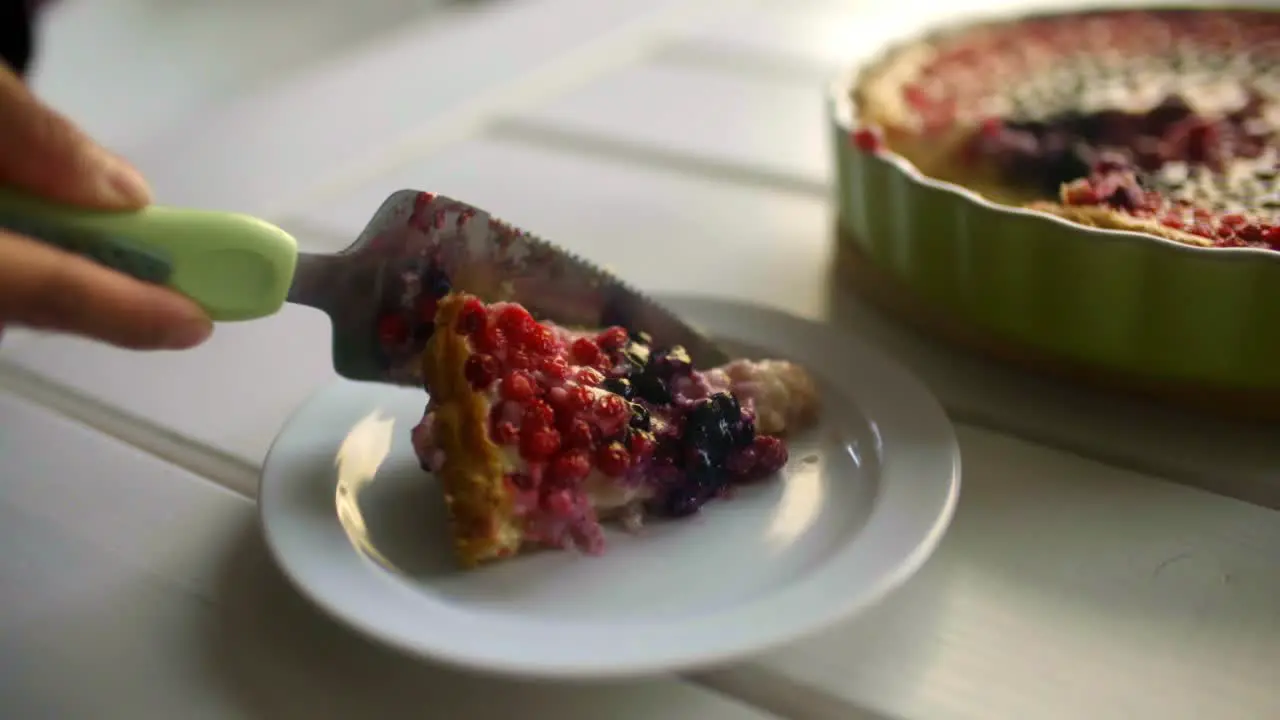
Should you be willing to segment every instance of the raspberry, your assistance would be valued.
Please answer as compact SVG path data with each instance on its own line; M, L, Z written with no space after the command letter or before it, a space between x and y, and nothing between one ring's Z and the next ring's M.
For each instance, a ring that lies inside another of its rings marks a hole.
M548 378L561 381L568 379L571 372L569 364L563 357L557 356L543 358L538 367Z
M527 461L534 462L547 459L556 453L560 448L560 436L558 432L547 425L526 424L520 434L520 454Z
M580 365L589 366L596 366L603 358L600 346L593 341L587 338L579 338L573 342L570 349L573 360Z
M514 423L507 421L500 421L494 425L492 433L492 439L495 444L502 445L514 445L518 443L520 437L518 429Z
M570 450L557 456L549 465L547 470L549 478L554 482L564 484L571 484L583 480L589 475L591 468L590 458L584 450Z
M630 415L630 409L628 403L622 398L617 395L611 394L606 394L599 397L595 403L595 409L598 416L602 419L611 423L619 421L624 417Z
M482 302L473 296L465 301L456 316L455 327L456 332L462 335L470 337L483 330L486 326L486 311Z
M464 365L464 377L475 390L483 390L489 387L497 378L499 367L497 360L489 355L478 353L468 357Z
M856 148L864 152L871 153L876 153L881 149L883 144L878 129L868 127L855 130L851 135L851 139Z
M626 346L629 341L629 336L626 330L619 326L613 326L601 332L596 338L596 342L600 348L606 351L613 351L620 350Z
M506 339L502 332L494 327L485 327L471 336L473 344L476 350L484 353L495 354L501 353L506 347Z
M579 418L573 418L564 423L563 443L565 447L590 450L595 446L595 436L592 426L584 420Z
M614 441L601 448L597 454L597 465L603 473L611 477L619 477L625 474L631 463L631 458L625 447L619 442Z
M516 343L523 343L526 338L537 324L528 311L523 307L517 304L508 304L499 309L494 323L507 337Z
M533 355L541 357L552 354L556 348L556 340L552 331L543 325L536 324L525 335L523 341L524 345Z
M381 344L385 347L397 347L404 343L409 337L409 327L405 319L397 313L393 313L382 316L377 323L377 333Z
M512 370L502 381L500 390L503 398L514 401L523 402L534 399L538 390L536 383L531 375L523 370Z
M604 379L604 375L600 371L588 367L583 368L578 368L573 374L573 379L581 385L592 387L598 386Z

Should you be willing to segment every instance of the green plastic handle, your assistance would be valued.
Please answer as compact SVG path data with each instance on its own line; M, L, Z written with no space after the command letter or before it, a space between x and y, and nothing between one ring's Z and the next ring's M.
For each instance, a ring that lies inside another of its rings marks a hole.
M75 253L142 280L167 286L197 302L216 321L250 320L274 314L283 306L293 279L298 257L297 241L285 231L260 219L233 213L153 206L137 211L120 212L87 210L54 203L0 188L0 226Z

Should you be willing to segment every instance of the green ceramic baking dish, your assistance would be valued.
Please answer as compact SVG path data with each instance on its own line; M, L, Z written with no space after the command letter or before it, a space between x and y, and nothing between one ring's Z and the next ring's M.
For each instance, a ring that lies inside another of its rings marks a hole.
M859 266L856 282L876 287L872 293L899 309L909 306L911 316L993 352L1137 384L1240 394L1280 390L1280 335L1271 324L1280 320L1280 252L1250 248L1201 248L1145 234L1085 227L1042 212L996 204L963 187L926 177L904 158L888 152L864 153L850 140L857 116L852 93L858 72L835 81L829 96L829 121L836 171L834 182L837 234L842 256Z

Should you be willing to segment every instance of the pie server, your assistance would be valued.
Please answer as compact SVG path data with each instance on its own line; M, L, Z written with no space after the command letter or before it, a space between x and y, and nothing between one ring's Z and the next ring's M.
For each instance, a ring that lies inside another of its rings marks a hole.
M260 219L232 213L154 206L139 211L109 212L71 208L0 189L0 226L86 257L137 278L169 287L193 299L216 321L242 321L273 315L287 302L316 307L329 315L333 326L333 360L337 373L351 379L419 386L416 359L433 331L434 299L454 287L490 301L511 300L525 305L535 316L572 327L620 326L649 334L655 347L683 345L698 366L709 367L729 360L713 342L615 276L570 253L467 204L435 194L408 190L391 194L353 244L337 254L299 252L295 238L283 230Z

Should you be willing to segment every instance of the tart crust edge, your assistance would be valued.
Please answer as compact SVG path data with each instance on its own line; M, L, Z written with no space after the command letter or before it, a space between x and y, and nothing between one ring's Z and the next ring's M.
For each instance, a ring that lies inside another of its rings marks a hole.
M465 376L464 368L472 352L467 338L453 331L467 295L452 293L439 301L435 321L435 330L423 354L422 370L426 386L433 395L434 412L432 432L444 454L443 462L436 474L441 482L456 556L464 566L469 567L514 555L522 545L523 529L514 512L514 500L506 485L507 464L501 450L488 435L490 403L484 395L473 390Z

